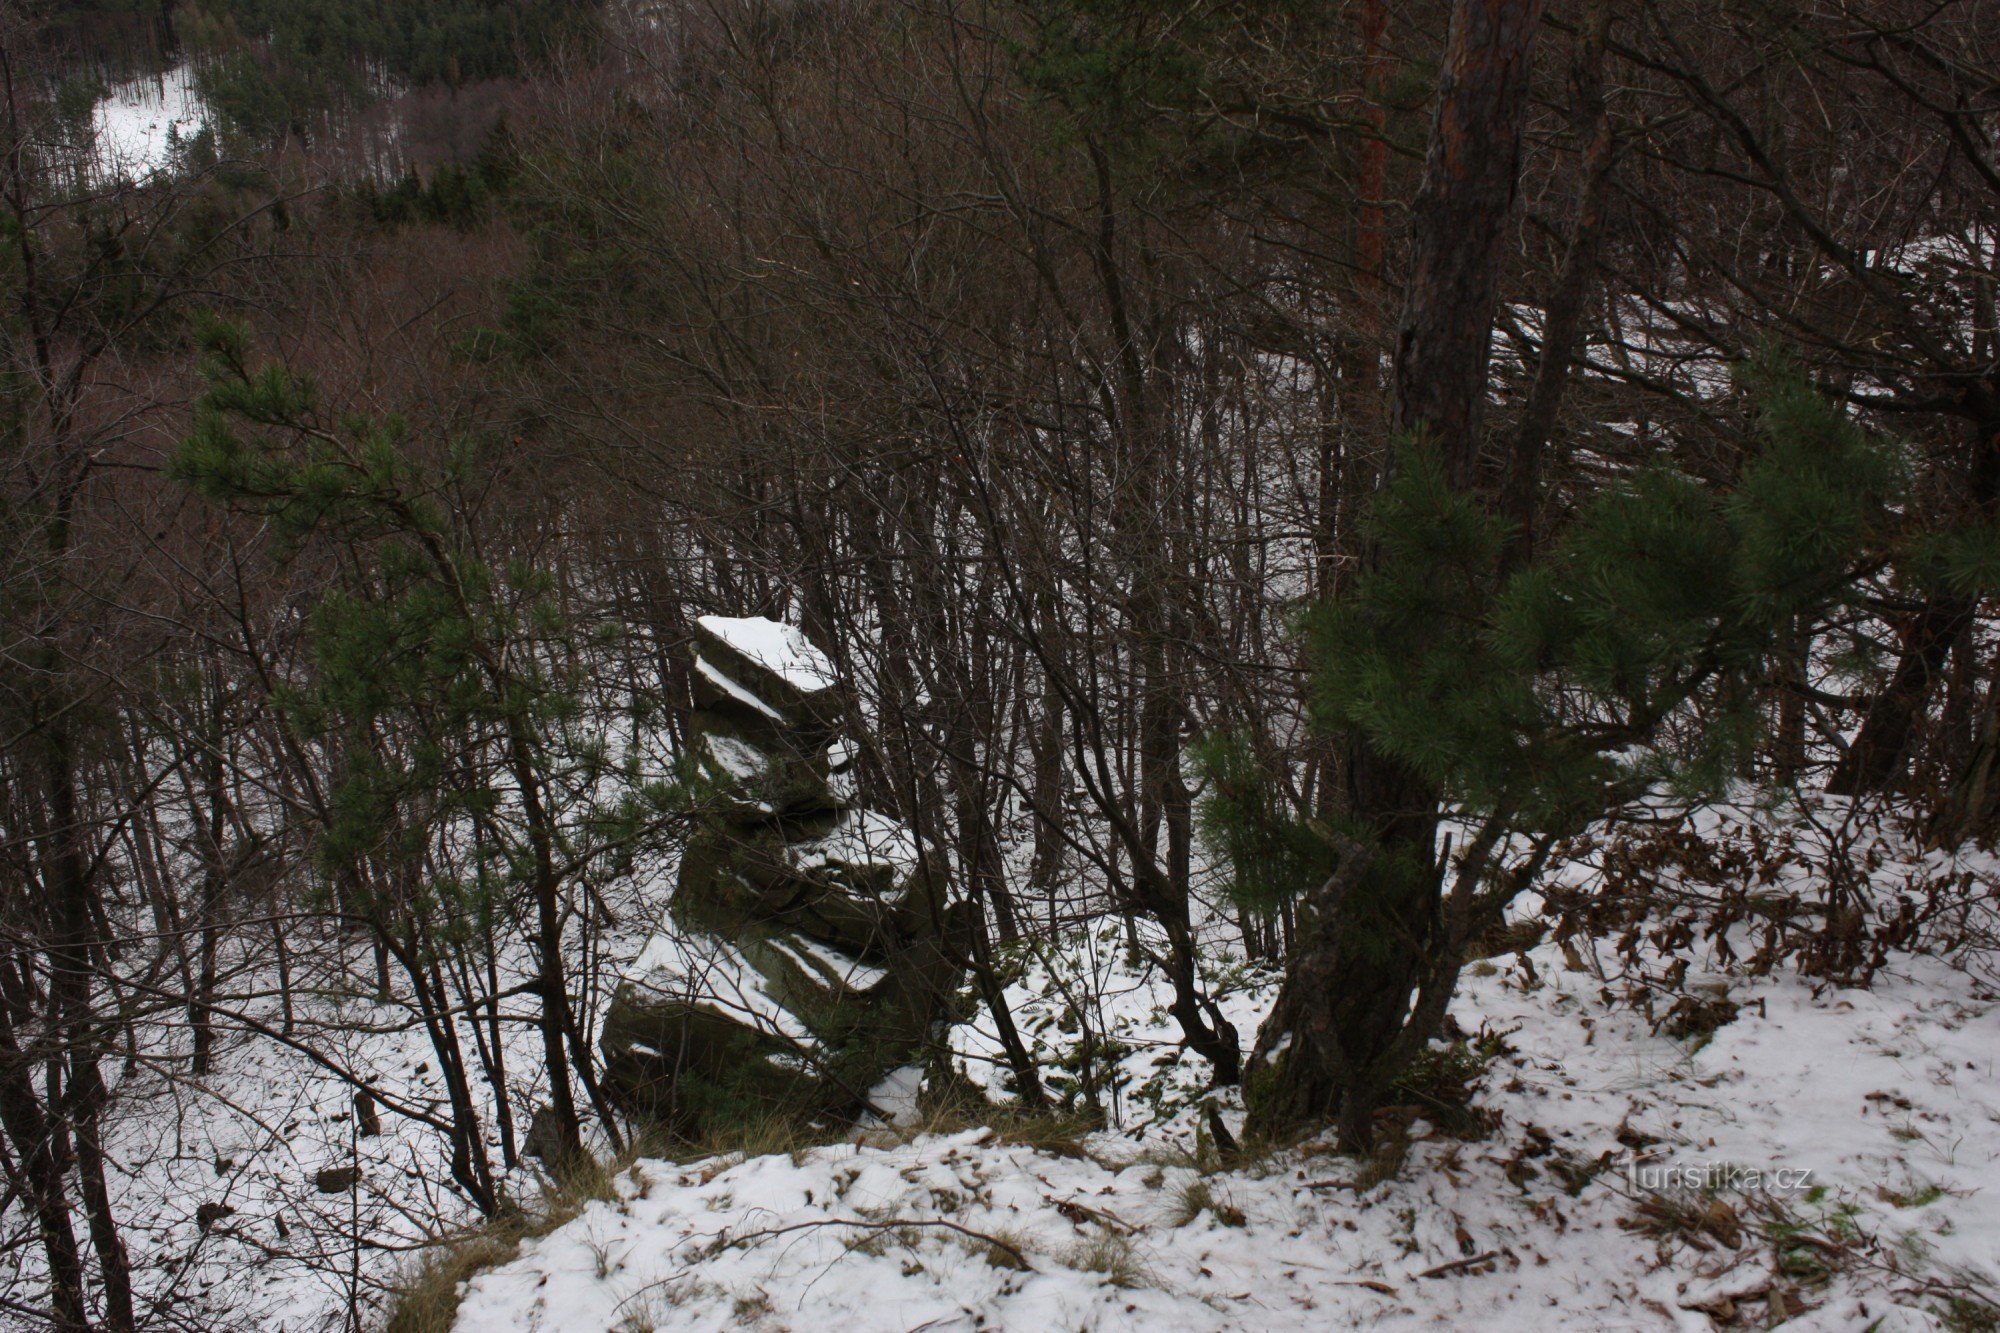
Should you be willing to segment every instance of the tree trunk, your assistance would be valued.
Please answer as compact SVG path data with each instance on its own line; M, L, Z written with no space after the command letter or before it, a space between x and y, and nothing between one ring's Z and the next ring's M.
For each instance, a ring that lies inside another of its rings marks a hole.
M56 719L45 728L45 769L48 823L42 846L42 878L49 905L55 947L50 951L51 979L50 1007L60 1026L68 1070L67 1113L57 1113L52 1127L59 1135L66 1125L73 1125L88 1228L98 1261L104 1326L113 1330L130 1330L135 1324L128 1256L117 1228L105 1179L99 1133L100 1113L108 1095L99 1066L100 1030L93 1011L94 969L93 952L98 943L91 856L83 842L85 813L77 794L77 765L66 719ZM57 1105L51 1087L51 1110Z
M1857 735L1829 778L1827 789L1831 795L1854 796L1893 790L1902 782L1923 714L1952 648L1971 624L1977 605L1962 599L1933 599L1912 615L1901 630L1897 665L1884 689L1872 700Z
M1372 1116L1412 1046L1399 1039L1410 1021L1411 1000L1445 942L1439 927L1440 871L1434 850L1442 796L1433 786L1356 735L1349 737L1348 806L1366 841L1348 849L1336 874L1306 899L1277 1008L1260 1033L1248 1074L1254 1125L1269 1134L1334 1118L1344 1147L1361 1152L1373 1146ZM1540 0L1460 0L1454 5L1424 177L1413 211L1411 261L1395 354L1392 428L1440 449L1449 481L1462 492L1482 488L1480 428L1503 226L1513 207L1530 56L1543 9Z
M1571 118L1580 153L1578 200L1561 267L1544 312L1536 372L1505 465L1501 511L1514 521L1516 532L1508 554L1513 562L1525 561L1533 552L1537 512L1543 488L1543 450L1554 431L1584 328L1584 319L1596 281L1605 202L1615 155L1615 141L1605 99L1604 68L1611 15L1610 0L1587 0L1582 46L1573 67L1576 96Z
M72 1222L62 1163L30 1071L29 1058L14 1041L12 1014L0 1015L0 1125L17 1154L49 1270L47 1280L56 1329L80 1330L89 1328L83 1290L83 1264Z
M1933 595L1905 622L1900 632L1898 662L1887 684L1871 703L1855 738L1828 781L1829 794L1855 796L1893 790L1902 783L1926 707L1953 647L1965 637L1977 613L1977 602L1960 597ZM1965 391L1965 405L1974 433L1969 507L1975 515L1990 519L2000 507L2000 389L1984 385Z

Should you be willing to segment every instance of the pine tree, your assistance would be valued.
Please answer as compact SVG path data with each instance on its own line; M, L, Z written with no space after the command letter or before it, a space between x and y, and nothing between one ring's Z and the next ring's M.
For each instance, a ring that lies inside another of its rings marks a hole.
M1364 1147L1374 1104L1439 1026L1469 949L1535 881L1554 844L1651 792L1713 793L1738 773L1763 732L1764 688L1795 624L1821 625L1855 603L1900 536L1903 456L1789 371L1767 368L1748 378L1761 402L1758 441L1737 482L1721 491L1665 463L1637 471L1587 499L1537 558L1524 565L1509 560L1510 525L1475 492L1452 486L1438 448L1410 439L1368 522L1377 559L1346 599L1316 608L1303 625L1316 675L1313 724L1352 750L1366 749L1436 799L1415 817L1462 827L1448 857L1387 835L1381 817L1308 822L1238 764L1212 762L1209 824L1253 891L1266 887L1272 865L1309 870L1317 838L1324 874L1294 882L1310 968L1295 967L1249 1067L1251 1108L1271 1130L1337 1116L1351 1146Z
M276 365L252 367L242 328L211 320L204 327L206 392L172 473L217 503L259 514L295 553L316 542L341 552L342 577L312 613L313 674L287 695L285 714L302 742L340 757L318 848L345 915L368 922L407 962L493 918L522 915L530 932L557 1159L581 1152L574 1074L615 1142L618 1134L594 1078L586 1037L570 1004L563 928L585 877L619 873L635 844L673 817L682 804L667 787L616 763L579 709L584 666L547 574L516 562L493 563L474 550L452 502L478 462L473 442L454 440L439 464L424 464L400 420L328 420L313 383ZM473 875L462 882L419 874L425 839L455 825L484 849ZM385 875L356 874L361 865L387 866Z

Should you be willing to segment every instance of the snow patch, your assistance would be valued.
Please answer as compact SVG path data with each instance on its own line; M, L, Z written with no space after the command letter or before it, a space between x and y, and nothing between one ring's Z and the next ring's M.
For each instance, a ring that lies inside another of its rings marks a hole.
M892 817L875 811L849 809L841 810L834 828L820 838L788 846L786 855L794 867L802 871L840 867L891 866L898 880L914 872L918 859L918 846L914 833Z
M156 75L143 76L114 86L92 111L92 132L99 168L108 176L137 180L171 166L176 146L193 138L205 125L209 111L196 89L193 68L183 63Z
M817 941L800 935L770 942L791 956L809 973L825 973L848 991L871 991L887 979L888 971L863 962Z
M719 937L705 936L695 939L663 931L650 939L633 967L634 985L662 996L669 996L740 1019L747 1019L759 1028L809 1050L817 1050L816 1038L772 994L770 980L738 948Z
M707 755L725 775L740 782L754 782L762 779L770 772L772 765L770 758L761 750L736 738L712 732L703 733L702 741Z

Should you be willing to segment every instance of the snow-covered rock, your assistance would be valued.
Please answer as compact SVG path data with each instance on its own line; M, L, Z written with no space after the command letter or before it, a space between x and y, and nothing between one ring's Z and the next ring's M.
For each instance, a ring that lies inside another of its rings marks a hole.
M669 929L651 942L615 992L601 1039L609 1085L629 1110L690 1132L718 1118L769 1113L840 1116L869 1108L865 1092L906 1061L950 1015L963 980L970 907L945 901L943 886L926 875L915 835L887 814L856 808L832 785L829 749L844 706L830 662L796 628L768 620L706 616L697 622L693 663L697 827L682 858Z

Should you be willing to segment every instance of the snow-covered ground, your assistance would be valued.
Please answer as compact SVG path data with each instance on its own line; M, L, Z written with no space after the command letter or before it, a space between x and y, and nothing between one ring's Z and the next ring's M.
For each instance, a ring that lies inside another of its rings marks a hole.
M1594 946L1581 934L1473 965L1452 1014L1459 1029L1503 1048L1476 1085L1490 1133L1462 1140L1418 1120L1399 1171L1357 1186L1358 1164L1315 1142L1224 1168L1202 1133L1205 1063L1180 1049L1166 986L1111 922L1015 949L1014 1015L1054 1095L1098 1102L1109 1126L1070 1144L957 1121L937 1132L879 1127L791 1155L640 1163L603 1202L468 1283L457 1327L464 1333L733 1328L1335 1328L1359 1325L1502 1328L1981 1328L1941 1321L1954 1295L1975 1302L2000 1295L2000 993L1989 955L1897 952L1866 989L1801 976L1788 960L1759 976L1745 926L1727 953L1698 932L1660 952L1656 920L1621 957L1615 928ZM231 1029L212 1077L191 1080L179 1053L151 1052L119 1081L114 1158L144 1168L119 1186L143 1293L165 1328L314 1330L379 1325L387 1290L433 1237L477 1218L449 1185L442 1136L384 1108L379 1135L362 1132L349 1086L275 1040ZM1992 860L1922 852L1820 809L1811 820L1750 810L1698 820L1690 846L1762 893L1814 900L1836 848L1866 866L1885 910L1931 883L1964 883L1966 903L1992 900ZM301 1035L409 1106L444 1111L435 1056L402 1007L377 1003L358 948L348 985L330 976L298 1013ZM1227 918L1205 919L1206 980L1247 1044L1272 997L1274 976L1242 958ZM953 1036L962 1073L999 1101L1011 1095L997 1037L983 1011ZM1729 1168L1788 1173L1775 1189L1731 1183L1712 1197L1655 1191L1659 1172ZM1626 857L1623 867L1699 897L1724 892L1707 870ZM1727 1002L1714 1032L1672 1037L1666 1011L1676 996ZM1606 852L1595 848L1558 875L1586 901L1604 902ZM508 1032L510 1080L533 1102L533 1030ZM33 1290L33 1246L0 1267L0 1285ZM647 865L631 893L659 906L672 867ZM645 944L637 914L609 949L621 966ZM1660 1000L1652 1017L1631 1002L1640 971ZM322 1189L326 1168L359 1170L355 1188ZM1242 1110L1231 1094L1216 1105L1240 1134ZM508 1185L532 1199L532 1166Z
M315 976L314 994L298 1002L292 1046L225 1025L212 1074L190 1076L184 1049L153 1049L118 1081L108 1148L120 1168L121 1222L148 1328L306 1333L351 1327L351 1310L373 1325L403 1256L443 1230L475 1222L478 1215L451 1180L445 1136L398 1111L400 1107L443 1118L450 1110L438 1058L405 1007L372 998L367 949L356 945L346 988L333 976ZM363 1075L395 1102L378 1106L374 1127L358 1114L352 1086L331 1074L321 1059ZM536 1034L524 1024L504 1032L510 1067L527 1090L534 1086ZM34 1248L23 1248L0 1266L0 1291L32 1295L39 1279ZM276 1003L245 1006L274 1035L283 1030ZM508 1182L514 1191L532 1198L537 1185L531 1169L522 1167ZM492 1099L480 1086L482 1122L497 1158ZM353 1172L350 1184L322 1172Z
M1015 990L1023 1026L1056 1046L1081 1017L1120 1045L1098 1086L1118 1088L1118 1124L1056 1152L983 1127L938 1134L878 1130L792 1155L640 1163L605 1201L468 1284L457 1327L464 1333L696 1329L1227 1329L1376 1327L1901 1329L1985 1326L1945 1323L1954 1295L1976 1306L2000 1288L2000 989L1981 966L1934 955L1899 956L1867 989L1837 987L1782 969L1758 977L1699 948L1686 993L1729 1000L1736 1015L1712 1032L1673 1039L1625 1001L1609 944L1549 943L1473 967L1453 1012L1461 1030L1505 1036L1474 1101L1496 1124L1487 1136L1458 1140L1416 1120L1407 1159L1391 1179L1356 1185L1357 1164L1316 1142L1223 1170L1197 1137L1199 1061L1178 1054L1158 981L1130 967L1113 932L1080 940L1064 987L1033 965ZM1247 1037L1270 993L1269 979L1238 964L1228 979L1230 1015ZM974 1026L960 1041L976 1078L994 1049ZM1720 1188L1674 1189L1672 1169ZM1779 878L1810 879L1810 857Z
M92 134L100 168L109 176L138 180L171 164L176 145L194 137L206 122L208 111L197 91L192 65L183 63L157 74L145 75L114 86L92 111Z

